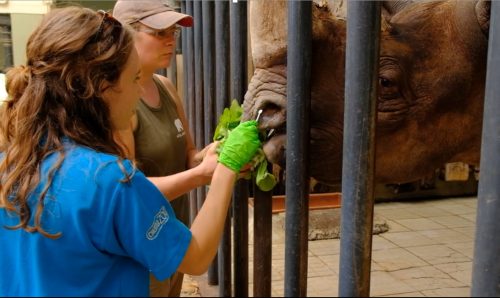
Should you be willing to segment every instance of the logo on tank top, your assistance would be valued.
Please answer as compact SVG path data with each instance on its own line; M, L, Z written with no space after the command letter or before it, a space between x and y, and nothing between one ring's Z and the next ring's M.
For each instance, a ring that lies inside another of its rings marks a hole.
M185 134L185 132L181 121L179 120L181 119L175 119L174 121L174 125L175 125L178 131L177 138L180 138L184 136Z
M158 212L155 216L155 217L152 224L148 230L146 234L146 238L149 240L154 240L158 235L164 225L164 224L168 222L169 216L165 206L162 206Z

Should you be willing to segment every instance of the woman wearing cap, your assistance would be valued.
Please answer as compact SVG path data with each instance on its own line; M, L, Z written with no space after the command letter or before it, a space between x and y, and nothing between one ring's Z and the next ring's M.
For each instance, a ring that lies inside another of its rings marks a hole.
M168 78L155 74L156 70L168 67L172 58L175 54L175 44L179 26L192 26L193 20L191 16L176 12L161 0L117 0L113 10L113 16L123 23L128 24L136 31L135 38L135 46L139 55L141 66L141 78L139 83L143 89L143 93L132 121L133 138L129 136L129 143L136 143L130 146L135 155L139 167L162 192L170 200L177 216L180 220L189 226L189 203L186 193L192 189L209 183L216 163L205 162L200 164L200 159L192 139L182 104L175 87ZM181 291L183 277L182 273L176 273L170 279L160 282L151 274L150 296L179 296Z

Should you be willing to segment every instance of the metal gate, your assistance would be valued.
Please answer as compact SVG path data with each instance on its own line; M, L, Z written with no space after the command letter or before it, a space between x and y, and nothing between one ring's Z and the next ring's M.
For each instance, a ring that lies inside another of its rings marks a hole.
M380 1L350 1L348 9L347 45L345 95L346 101L344 126L350 133L344 133L343 194L339 292L339 296L369 296L373 212L373 181L375 112L380 24ZM233 97L241 103L247 86L247 1L201 1L187 0L181 2L181 10L195 18L195 28L184 28L182 32L182 44L184 83L183 87L186 109L197 147L201 148L210 143L216 120ZM285 296L305 296L307 292L308 168L306 160L308 154L311 54L311 1L289 1L288 6L288 38L287 143L287 164L298 165L287 171L286 191L287 195L286 217ZM500 3L492 0L489 38L488 65L484 114L476 234L472 289L472 296L500 296L500 225L495 223L500 213L500 87ZM248 196L250 184L242 180L235 187L232 210L228 214L224 235L219 249L218 260L213 263L208 275L209 284L219 284L219 296L248 296ZM271 194L255 190L255 235L254 296L269 296L271 291ZM203 202L205 187L191 192L191 211L194 216ZM234 278L234 291L230 288ZM235 244L231 251L232 239Z

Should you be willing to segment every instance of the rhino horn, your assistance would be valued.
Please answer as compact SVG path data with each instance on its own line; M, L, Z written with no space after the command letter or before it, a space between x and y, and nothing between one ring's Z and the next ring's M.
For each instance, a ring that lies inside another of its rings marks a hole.
M490 1L487 1L481 0L479 1L478 1L475 7L475 11L477 19L481 29L486 36L488 36L490 21L490 8L491 4Z

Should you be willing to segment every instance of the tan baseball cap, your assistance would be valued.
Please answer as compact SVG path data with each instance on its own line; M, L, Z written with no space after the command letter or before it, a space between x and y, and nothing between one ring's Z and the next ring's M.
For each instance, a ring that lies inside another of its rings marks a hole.
M118 0L115 5L112 14L118 20L123 23L130 24L137 22L139 22L151 28L161 30L172 26L176 24L186 27L191 27L193 24L193 19L191 16L177 12L164 1L160 0Z

